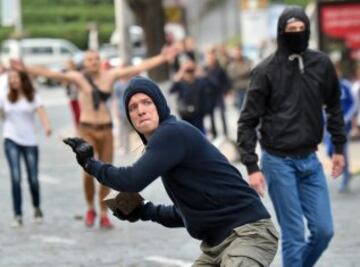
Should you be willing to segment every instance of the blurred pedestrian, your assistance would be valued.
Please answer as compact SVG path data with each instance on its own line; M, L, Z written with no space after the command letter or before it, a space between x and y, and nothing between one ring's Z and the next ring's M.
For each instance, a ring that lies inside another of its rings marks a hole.
M355 136L358 138L360 138L360 62L358 62L355 69L355 77L354 82L352 88L353 95L355 95L356 105L357 109L356 116L354 121L355 129Z
M352 122L354 115L356 111L356 100L351 89L351 83L343 77L341 66L341 61L334 62L336 71L339 81L339 85L341 90L341 94L340 98L342 111L345 124L345 129L347 138L347 142L345 143L344 148L343 155L344 153L345 164L342 176L343 176L339 189L339 193L344 193L349 191L349 182L351 177L349 159L349 149L350 135L352 128ZM334 148L331 139L330 133L327 131L325 131L324 140L326 147L327 154L331 158L334 152Z
M279 18L277 35L278 45L276 52L256 66L252 73L250 84L238 123L238 144L241 151L241 159L247 168L250 185L257 190L260 195L264 195L265 188L264 173L282 234L282 250L283 266L300 267L313 267L328 245L334 233L328 188L322 166L315 153L323 135L323 108L324 104L327 118L327 128L331 135L334 148L332 159L332 176L337 177L342 173L344 165L343 149L346 138L340 102L340 93L339 84L333 64L325 54L307 48L310 34L310 26L309 19L302 8L293 6L285 9ZM257 164L258 158L254 150L258 139L262 149L261 172ZM309 238L305 237L304 216L309 230Z
M240 110L242 106L246 93L249 82L252 65L252 61L242 54L242 48L239 46L234 49L234 54L232 59L229 64L227 69L227 73L230 79L232 86L232 91L234 91L235 97L235 106Z
M188 59L190 59L197 63L197 55L195 43L192 37L188 36L182 40L176 43L176 45L178 52L173 61L172 60L172 65L174 69L175 73L179 71L182 63Z
M79 135L93 145L98 158L104 162L111 163L113 159L113 146L112 119L109 108L108 101L111 96L113 85L116 80L125 76L131 76L136 75L141 72L155 67L166 62L174 57L174 51L170 48L165 48L160 54L148 59L144 60L141 64L121 69L115 68L108 70L102 70L100 67L100 57L98 52L90 50L85 53L83 72L75 71L69 71L65 73L50 70L45 68L34 66L23 66L20 62L12 61L13 68L24 69L31 74L43 76L57 80L73 83L79 91L80 120ZM85 218L85 223L87 227L93 227L96 215L94 202L95 192L95 181L90 175L84 172L84 188L87 205L87 210ZM102 201L109 192L109 188L100 184L99 196L100 214L100 227L106 229L111 229L112 225L107 214L107 207Z
M207 95L211 102L211 107L209 115L210 116L212 137L215 138L218 136L218 133L216 125L215 116L216 110L219 110L223 129L223 134L226 138L228 135L228 131L226 117L226 109L224 96L231 86L230 82L226 73L219 63L216 56L216 50L213 48L206 50L206 60L205 73L206 77L212 85L212 90L206 90L211 93Z
M134 211L127 215L123 214L120 210L115 210L114 215L120 219L135 222L140 220L156 222L166 227L185 227L191 236L202 241L201 246L202 254L192 266L196 267L205 266L222 266L226 267L239 266L269 266L276 254L278 238L277 232L273 225L269 214L256 193L243 179L239 171L229 163L227 159L209 142L199 130L184 121L178 120L171 114L165 98L158 86L150 80L142 77L136 77L131 80L124 96L127 118L138 134L146 147L144 154L132 166L116 167L93 159L93 147L80 138L69 138L63 141L71 146L76 155L79 164L88 172L96 177L99 182L121 192L140 192L160 176L173 205L156 205L151 202L142 202Z
M181 119L188 122L197 128L203 133L206 134L204 123L204 116L212 109L212 100L206 90L208 90L210 86L208 82L205 78L200 76L199 68L191 58L186 58L181 64L179 70L174 77L174 81L170 89L170 94L177 93L176 105L178 113Z
M230 57L228 51L228 50L225 44L221 44L216 47L216 56L221 67L225 70L226 70L230 62Z
M21 158L24 159L34 212L35 221L39 223L42 222L43 214L41 209L40 188L38 177L38 166L39 152L35 129L36 128L35 115L37 114L47 137L51 134L51 127L41 99L37 92L35 91L30 79L26 73L21 71L10 71L8 75L9 81L8 80L9 88L8 92L0 97L0 109L3 113L4 118L3 133L5 154L9 167L11 182L13 206L15 218L11 225L14 227L20 227L23 222L22 217L23 213L22 209L21 174Z

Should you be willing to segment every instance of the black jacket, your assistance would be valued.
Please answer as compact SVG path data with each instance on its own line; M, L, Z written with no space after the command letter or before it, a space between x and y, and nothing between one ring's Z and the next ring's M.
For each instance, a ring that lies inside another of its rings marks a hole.
M340 103L340 90L338 80L332 63L324 53L308 49L300 55L304 64L303 73L300 69L299 59L292 60L288 59L291 54L282 44L278 37L278 48L276 52L262 62L252 71L250 84L246 100L238 122L238 143L241 155L241 159L250 174L259 170L257 163L258 158L255 152L256 141L259 140L262 148L273 154L281 156L294 155L305 155L316 150L322 139L324 122L323 121L323 107L327 115L328 123L327 127L332 136L332 140L336 153L342 153L343 145L346 141L343 118ZM280 17L280 32L284 26Z

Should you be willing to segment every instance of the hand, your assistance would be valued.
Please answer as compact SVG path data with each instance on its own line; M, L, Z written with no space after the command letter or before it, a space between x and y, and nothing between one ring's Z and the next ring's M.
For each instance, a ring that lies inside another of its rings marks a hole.
M84 140L80 138L74 137L76 138L67 138L63 140L63 142L71 147L76 156L78 163L83 167L85 167L85 163L90 159L94 157L94 154L93 147Z
M341 154L333 154L332 159L332 177L336 178L342 174L345 164L345 160L343 155Z
M45 130L45 133L48 138L52 133L52 129L49 125Z
M263 198L266 190L265 179L263 174L259 171L258 171L249 175L249 185Z
M133 223L141 219L141 214L143 207L144 204L142 203L134 209L131 213L127 215L122 212L118 209L113 212L113 215L116 217L121 220L125 220L130 222Z
M167 62L173 62L173 61L176 56L178 52L178 50L176 46L175 45L172 45L168 46L164 46L162 49L161 53Z
M205 72L203 68L199 67L197 67L195 72L195 76L197 77L201 77L205 76Z
M176 73L173 78L173 80L174 82L178 82L182 80L184 76L184 70L180 68Z
M13 69L17 71L25 71L25 66L21 60L19 60L11 59L10 61L10 65L11 69Z

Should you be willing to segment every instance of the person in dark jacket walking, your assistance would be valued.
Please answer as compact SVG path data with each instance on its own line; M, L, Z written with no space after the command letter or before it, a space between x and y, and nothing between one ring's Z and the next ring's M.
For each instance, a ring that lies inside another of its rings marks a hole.
M322 139L323 129L323 105L327 116L327 128L331 135L334 148L332 176L336 177L340 175L344 167L343 147L346 140L343 117L341 109L339 84L333 64L325 54L308 49L310 30L309 20L301 7L288 7L282 13L278 22L277 51L257 66L252 73L247 97L238 122L238 144L241 151L241 160L246 165L249 176L249 183L260 195L264 194L265 188L264 173L282 234L282 252L283 266L300 267L309 267L314 265L328 245L334 233L328 190L322 166L315 153ZM257 138L259 139L262 150L262 172L257 165L258 158L255 152ZM305 239L304 222L305 216L310 236Z
M256 192L243 180L240 173L206 138L199 130L185 121L179 120L172 116L163 94L158 86L150 80L142 77L136 77L131 80L124 96L127 118L139 135L146 147L144 154L132 166L118 167L103 163L94 159L91 145L79 138L71 138L63 140L76 152L78 162L87 172L95 177L101 183L121 192L139 192L160 176L167 192L174 204L169 206L161 205L156 205L150 202L144 202L128 215L114 213L121 219L133 222L140 220L145 221L153 221L168 227L185 227L191 236L202 241L201 248L203 253L192 266L269 266L276 254L278 237L269 215Z
M206 92L210 85L208 81L204 77L200 77L198 73L198 67L195 62L191 59L187 58L182 63L179 70L174 77L174 81L171 86L169 92L171 94L177 94L176 103L177 108L177 112L181 119L186 121L191 124L197 128L204 134L207 134L204 126L204 117L207 112L207 108L210 104L211 99L208 98Z
M223 128L223 134L226 138L228 135L228 130L226 118L226 108L224 96L231 86L230 81L226 73L218 61L215 48L210 48L206 53L206 64L205 69L206 77L212 85L213 89L208 91L207 97L211 98L212 106L209 115L210 116L211 128L212 137L215 139L218 135L218 133L215 121L215 113L216 109L219 109Z

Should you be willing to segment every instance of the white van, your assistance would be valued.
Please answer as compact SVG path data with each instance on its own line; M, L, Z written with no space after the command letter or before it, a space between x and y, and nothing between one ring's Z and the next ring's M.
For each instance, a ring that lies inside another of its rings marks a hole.
M65 67L68 60L73 59L77 63L81 60L82 54L81 50L69 41L63 39L43 38L26 38L19 41L11 39L4 41L1 46L0 57L1 63L7 67L10 59L21 57L25 64L34 65L38 65L57 68L60 69ZM19 42L21 49L19 52Z

